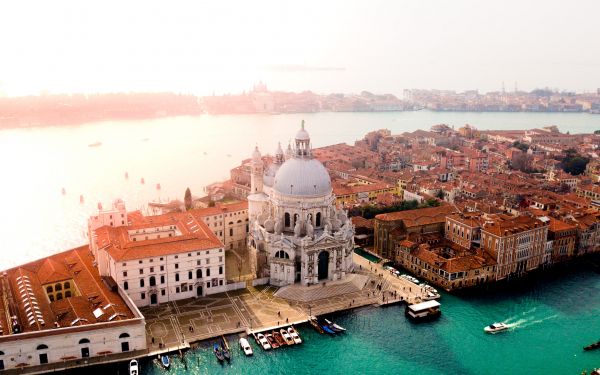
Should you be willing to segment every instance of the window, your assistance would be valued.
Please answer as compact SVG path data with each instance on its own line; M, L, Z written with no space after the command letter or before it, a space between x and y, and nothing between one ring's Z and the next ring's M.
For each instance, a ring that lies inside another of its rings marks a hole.
M233 228L230 228L229 232L229 236L233 236Z
M180 293L180 288L178 287L176 287L176 293Z
M317 212L316 217L315 225L316 227L320 227L321 225L321 213L319 212Z
M207 282L206 285L207 288L210 288L211 284L210 282Z
M162 264L160 267L160 271L164 271L164 267Z
M139 274L143 274L143 269L139 269Z
M210 258L207 258L205 263L208 264L210 264Z
M163 261L163 257L160 257L160 261Z
M284 216L284 223L285 227L290 227L290 214L286 212Z
M89 344L90 342L90 340L86 338L81 338L83 339L79 340L79 344Z
M123 277L127 277L127 271L124 271L123 273Z
M175 255L174 258L177 259L178 259L178 255Z
M52 293L53 291L53 287L51 286L47 286L46 289L47 293Z
M206 269L206 276L209 277L210 277L210 268Z
M197 265L201 265L201 260L197 260Z
M65 292L65 298L67 298L71 297L71 292L72 291L68 290L66 291Z
M179 267L178 263L175 263L175 269L178 269Z
M119 339L125 338L129 338L131 336L127 333L123 333L119 335Z
M223 280L221 280L223 279L219 280L219 285L221 285L222 287L223 283Z
M70 289L70 284L68 281L64 283L64 288L66 289Z
M139 264L142 264L143 262L143 260L139 260ZM146 237L146 239L147 239L147 238Z
M156 281L154 276L151 276L149 280L149 284L150 286L154 286L156 285Z
M223 267L221 266L219 266L219 274L223 274Z
M165 289L162 289L161 291L161 295L164 296L165 296L166 292L165 293Z
M145 298L145 293L142 292L141 295L141 299L144 300Z
M219 256L219 262L223 262L223 257L221 256Z
M192 254L190 253L188 253L188 257L191 257Z
M124 290L128 290L128 283L126 280L123 285Z
M177 272L175 275L175 280L176 282L179 281L179 275Z
M219 249L219 252L223 252L223 249Z
M56 284L55 285L55 291L59 291L62 290L62 284L58 283Z
M44 344L39 344L41 345L38 345L36 349L39 350L43 350L48 349L48 346Z
M145 281L142 277L142 279L140 279L140 287L144 287L145 285Z
M63 297L61 292L60 292L56 294L56 299L57 301L62 299Z
M53 296L52 294L48 296L51 303L52 302L54 301L54 294Z
M188 274L188 279L190 279L191 280L193 276L193 272L191 271L189 271Z
M196 272L196 278L202 278L202 269L197 269Z
M154 267L150 267L150 271L151 273L154 272Z

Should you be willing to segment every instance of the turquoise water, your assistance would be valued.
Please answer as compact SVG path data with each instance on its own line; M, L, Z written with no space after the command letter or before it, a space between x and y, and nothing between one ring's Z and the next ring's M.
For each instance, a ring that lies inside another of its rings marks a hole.
M236 344L236 335L228 338L235 349L231 364L218 364L207 343L186 355L188 366L187 373L179 358L173 357L171 374L210 374L217 373L240 374L369 374L373 373L412 374L580 374L582 370L600 366L600 352L583 352L582 347L600 339L600 274L588 269L576 269L502 291L470 293L466 296L442 295L443 314L439 320L415 325L406 319L401 306L364 308L335 316L335 321L348 329L348 333L334 337L318 334L310 326L301 326L299 330L305 342L299 346L264 352L251 342L256 355L245 358ZM483 326L496 321L503 321L516 324L510 331L492 335L482 333ZM167 373L153 361L144 364L144 375L154 375Z
M381 260L381 259L369 253L361 248L357 248L353 251L358 254L370 261L375 263L379 263Z

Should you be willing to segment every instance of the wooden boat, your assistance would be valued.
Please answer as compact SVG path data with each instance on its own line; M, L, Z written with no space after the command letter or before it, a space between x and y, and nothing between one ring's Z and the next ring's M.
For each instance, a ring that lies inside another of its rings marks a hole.
M287 345L294 345L295 343L291 336L286 329L282 328L280 331L281 336L282 336L285 341Z
M221 349L218 343L214 343L213 347L213 351L215 355L219 362L225 361L224 360L225 358Z
M298 332L297 332L293 326L291 326L287 328L288 332L296 344L301 344L302 342Z
M231 354L230 352L228 343L224 336L222 336L222 351L223 355L228 362L231 360Z
M309 320L309 322L317 332L322 333L320 334L324 333L323 329L321 327L318 323L316 319L317 318L311 317Z
M268 342L273 349L279 348L279 345L275 338L274 338L272 334L268 334L265 336Z
M282 336L280 332L276 331L273 331L272 333L274 338L280 346L284 346L288 344L286 342L285 340Z
M161 365L166 369L168 369L170 366L170 359L168 355L161 355L160 358Z
M336 332L345 332L346 330L346 329L340 326L335 323L332 322L327 319L323 320L328 324L330 328Z
M597 342L592 344L585 347L584 348L585 351L591 351L589 350L599 349L600 347L600 341Z

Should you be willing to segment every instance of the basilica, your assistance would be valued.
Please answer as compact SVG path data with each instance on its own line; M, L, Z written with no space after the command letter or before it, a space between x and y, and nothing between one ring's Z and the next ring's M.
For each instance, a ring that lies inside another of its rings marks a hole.
M253 152L251 166L251 193L248 197L249 208L250 230L248 237L248 246L253 255L252 267L256 272L258 277L268 277L271 285L282 286L298 283L309 285L330 280L342 280L353 268L354 229L345 211L336 207L329 174L323 165L312 156L310 137L304 126L303 120L301 128L296 134L293 147L289 144L285 154L279 144L272 163L265 168L264 162L257 146Z

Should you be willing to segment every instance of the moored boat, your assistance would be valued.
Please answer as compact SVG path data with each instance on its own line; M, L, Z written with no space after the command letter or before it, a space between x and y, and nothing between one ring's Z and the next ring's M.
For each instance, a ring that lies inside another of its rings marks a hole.
M255 336L258 344L265 350L269 350L272 348L267 338L261 333L259 333L259 334Z
M218 343L214 343L213 346L213 352L218 360L218 361L222 362L225 358L221 349Z
M327 319L325 319L325 321L334 331L339 332L345 332L346 330L346 329L340 326L335 323L332 322Z
M253 354L253 352L248 340L245 338L243 337L239 339L239 343L242 350L246 356L252 356Z
M280 333L287 345L294 345L295 343L291 336L286 329L282 328L280 331Z
M169 356L165 354L166 355L161 355L160 358L161 365L166 369L168 369L170 366L170 360Z
M134 359L130 361L129 366L129 374L132 375L139 375L139 365L137 360Z
M315 317L311 317L309 320L309 322L317 332L322 333L320 334L324 333L324 331L320 325L318 323Z
M484 331L487 333L495 333L507 330L509 328L510 328L507 324L503 323L493 323L488 326L484 327Z
M222 351L225 358L228 362L231 360L231 354L229 346L227 341L225 337L223 335L222 338Z
M324 322L318 322L321 327L323 330L325 332L331 335L335 335L336 333L336 331L329 326L330 325Z
M296 344L301 344L302 342L298 332L297 332L293 326L289 326L287 330L290 335Z
M432 319L438 317L441 313L440 307L441 305L440 303L434 300L423 302L407 306L405 312L408 317L417 321L422 320Z
M277 349L280 346L277 341L273 336L272 334L268 334L265 336L268 342L273 349Z
M281 333L277 331L273 331L272 334L274 338L280 346L284 346L287 345L287 344Z

